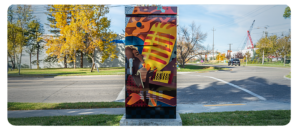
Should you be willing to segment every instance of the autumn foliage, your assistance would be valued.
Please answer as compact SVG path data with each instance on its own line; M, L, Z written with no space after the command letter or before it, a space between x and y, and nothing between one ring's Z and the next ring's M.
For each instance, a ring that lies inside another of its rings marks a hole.
M46 40L47 44L46 45L47 49L46 53L52 56L56 56L61 62L63 59L63 57L67 57L68 62L74 62L74 69L76 62L76 54L78 51L82 52L91 58L93 67L95 63L94 58L95 51L98 50L101 54L101 59L99 62L103 63L106 59L110 58L112 60L117 57L116 45L114 43L110 42L118 36L109 30L110 24L110 20L104 15L109 12L109 8L104 5L51 5L51 8L49 8L49 13L51 13L56 22L49 25L59 30L59 34L50 37Z

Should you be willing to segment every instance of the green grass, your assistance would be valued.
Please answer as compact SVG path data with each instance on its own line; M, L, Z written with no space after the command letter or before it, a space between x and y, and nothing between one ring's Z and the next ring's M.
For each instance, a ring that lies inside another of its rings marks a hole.
M300 78L300 76L287 75L285 76L288 78Z
M71 68L55 68L37 69L21 69L20 73L22 74L20 75L18 75L18 70L16 69L12 71L9 71L8 74L9 77L18 76L75 76L94 75L124 75L125 73L125 68L123 67L110 67L108 68L99 68L99 72L97 72L97 69L92 72L90 72L90 68L75 68L77 69Z
M291 110L269 110L265 111L244 111L226 112L204 113L196 113L180 114L182 121L183 126L189 126L194 125L198 126L202 126L231 125L229 126L236 125L260 125L258 126L267 125L285 125L289 123L291 114ZM8 121L13 125L105 125L114 126L119 125L119 121L120 121L123 115L82 115L80 116L61 116L41 117L19 118L8 118Z
M118 108L125 107L125 106L124 102L85 102L67 103L30 103L12 102L8 102L8 110L34 110L51 109L81 109L98 108Z
M205 66L189 65L185 65L184 69L181 65L180 67L180 71L178 68L177 72L206 72L210 71L223 70L228 70L228 68L213 67L209 66Z
M285 76L288 78L300 78L300 72L290 72L290 74Z
M183 125L199 125L203 126L216 125L285 125L289 123L291 117L291 113L290 110L269 110L265 111L245 111L225 112L204 113L195 113L181 114L182 121Z
M75 125L94 125L113 126L118 126L120 121L122 117L122 115L106 115L100 114L102 115L91 115L71 116L56 116L44 117L40 117L20 118L8 118L9 123L13 125Z
M276 63L272 64L273 63L267 64L267 63L262 65L261 63L259 64L251 64L247 63L247 65L248 66L255 66L268 67L277 67L288 68L292 67L288 64L285 65L285 66L282 64L276 64L278 63L274 64ZM241 66L245 66L246 64L246 63L241 63Z

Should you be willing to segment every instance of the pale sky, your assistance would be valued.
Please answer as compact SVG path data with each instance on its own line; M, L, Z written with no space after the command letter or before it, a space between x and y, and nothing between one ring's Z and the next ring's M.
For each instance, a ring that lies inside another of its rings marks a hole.
M215 49L223 53L224 52L229 49L229 44L232 44L231 49L234 51L241 49L243 43L244 43L247 33L247 31L250 27L253 21L255 21L251 34L254 44L262 37L263 33L266 29L263 27L268 26L267 29L269 35L276 34L279 36L283 33L286 35L291 27L291 19L287 19L283 18L284 9L288 6L286 5L161 5L164 6L177 6L179 9L178 13L179 17L179 26L188 26L193 20L196 24L201 26L201 31L207 34L207 38L202 44L205 46L209 45L212 49L213 37L213 33L212 29L215 28L214 39ZM111 25L110 29L116 33L122 34L125 27L125 20L124 5L111 5L109 14L106 15L111 21ZM36 10L34 14L40 19L42 23L47 22L45 12L43 8L44 5L33 5ZM45 28L47 30L46 25Z

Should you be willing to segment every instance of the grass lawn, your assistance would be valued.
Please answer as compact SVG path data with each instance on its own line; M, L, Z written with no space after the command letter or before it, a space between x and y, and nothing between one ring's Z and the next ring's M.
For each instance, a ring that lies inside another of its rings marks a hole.
M81 109L98 108L118 108L125 107L125 103L123 102L86 102L68 103L30 103L12 102L8 102L8 110L34 110L51 109Z
M90 72L90 68L75 68L77 69L71 68L54 68L38 69L40 70L34 69L21 69L21 72L20 70L21 75L20 76L76 76L93 75L124 75L125 73L125 68L123 67L111 67L107 68L99 68L99 72L97 72L97 69L92 72ZM18 76L18 70L16 69L12 71L9 70L8 74L9 78L11 76Z
M290 110L269 110L265 111L243 111L227 112L205 113L196 113L180 114L182 121L183 125L186 126L196 125L199 126L208 126L213 125L211 126L222 125L261 125L259 126L266 125L285 125L289 123L291 114ZM121 121L122 115L83 115L79 116L60 116L42 117L20 118L8 118L8 121L13 125L114 125L119 125L120 119Z
M20 118L8 118L9 123L13 125L94 125L113 126L118 126L120 121L122 117L122 115L106 115L102 114L100 115L90 115L70 116L56 116L44 117L40 117Z
M209 71L224 70L228 70L228 68L213 67L209 66L205 66L189 65L185 65L184 69L181 65L180 67L180 71L178 68L177 72L205 72Z
M247 66L254 66L269 67L277 67L288 68L292 67L288 64L285 64L285 67L283 63L276 63L278 62L273 63L265 62L262 66L261 62L260 64L254 64L248 63L247 62ZM241 66L245 66L246 64L246 63L241 63Z
M181 114L182 121L183 125L199 125L203 126L216 125L285 125L289 123L291 117L291 113L290 110L269 110L265 111L245 111L225 112L204 113L195 113Z
M291 72L290 74L285 76L285 77L290 78L291 78Z

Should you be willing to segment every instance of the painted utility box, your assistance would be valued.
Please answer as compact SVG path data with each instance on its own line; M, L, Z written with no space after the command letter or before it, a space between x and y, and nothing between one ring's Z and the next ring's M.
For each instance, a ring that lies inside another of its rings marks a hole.
M125 92L126 119L152 118L163 119L175 119L176 117L177 80L176 49L177 25L177 7L161 6L159 7L153 6L143 7L125 7L125 12L126 16L125 21L125 64L125 82L126 88Z

